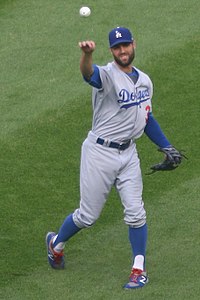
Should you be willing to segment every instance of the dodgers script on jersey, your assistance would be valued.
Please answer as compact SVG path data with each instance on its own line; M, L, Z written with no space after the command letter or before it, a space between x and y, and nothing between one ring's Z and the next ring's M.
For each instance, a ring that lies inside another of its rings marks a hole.
M138 69L136 69L139 75L137 82L134 84L133 80L125 73L113 62L106 65L108 66L98 66L103 88L101 89L93 88L93 94L92 98L93 104L93 112L94 110L93 119L92 130L97 136L114 141L121 142L130 139L137 139L143 134L146 124L148 116L148 113L152 111L152 106L151 101L153 93L153 86L150 77Z

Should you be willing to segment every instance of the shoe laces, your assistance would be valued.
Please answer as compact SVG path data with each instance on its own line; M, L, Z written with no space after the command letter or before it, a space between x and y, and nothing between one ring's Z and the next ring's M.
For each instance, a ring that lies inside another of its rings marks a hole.
M130 275L130 281L137 283L137 281L138 277L142 275L143 272L144 271L139 269L133 268Z

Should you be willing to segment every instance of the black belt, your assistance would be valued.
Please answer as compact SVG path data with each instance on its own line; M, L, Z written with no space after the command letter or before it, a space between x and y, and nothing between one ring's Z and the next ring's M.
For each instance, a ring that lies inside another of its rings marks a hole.
M98 138L96 142L101 145L104 145L108 147L115 148L119 150L123 150L127 149L130 145L131 140L127 140L129 141L125 143L119 143L121 144L114 142L108 142L105 140L101 138Z

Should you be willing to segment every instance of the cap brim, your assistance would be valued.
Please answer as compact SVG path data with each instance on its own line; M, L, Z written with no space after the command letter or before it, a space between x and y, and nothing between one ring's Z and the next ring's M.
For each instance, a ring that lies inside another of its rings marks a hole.
M110 48L111 48L119 44L124 43L131 43L134 41L132 40L128 40L122 39L117 41L111 45L110 44Z

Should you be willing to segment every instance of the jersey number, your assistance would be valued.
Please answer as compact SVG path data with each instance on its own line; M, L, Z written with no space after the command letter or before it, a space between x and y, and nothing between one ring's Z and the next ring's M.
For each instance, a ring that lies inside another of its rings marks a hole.
M147 113L146 117L145 118L147 124L148 121L150 110L151 109L149 105L148 104L145 108L145 109Z

